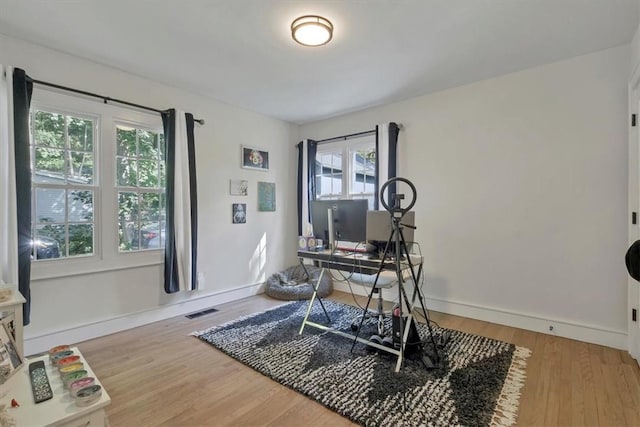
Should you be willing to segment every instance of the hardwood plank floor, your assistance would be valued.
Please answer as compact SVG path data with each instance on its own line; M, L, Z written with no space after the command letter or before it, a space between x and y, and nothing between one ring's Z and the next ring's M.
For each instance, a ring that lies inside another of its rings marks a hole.
M284 302L261 295L219 306L217 312L190 320L184 317L178 317L77 344L112 398L112 404L107 410L111 426L269 426L351 426L351 422L311 400L267 378L189 335L193 331L204 329L279 305ZM433 312L430 317L443 327L479 334L529 348L533 353L527 364L527 379L522 391L518 422L522 426L579 426L588 425L611 426L640 426L640 369L637 363L624 351L470 319ZM345 303L354 304L351 295L336 291L330 298Z

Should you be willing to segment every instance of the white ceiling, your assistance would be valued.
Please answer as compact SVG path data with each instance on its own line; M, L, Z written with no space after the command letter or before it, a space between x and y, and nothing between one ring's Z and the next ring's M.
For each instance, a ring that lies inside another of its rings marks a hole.
M630 42L638 24L638 0L336 0L330 1L270 0L0 0L0 33L33 42L250 110L295 123L304 123L432 92ZM298 16L310 13L323 15L333 22L335 29L333 41L324 47L306 48L292 42L289 23Z

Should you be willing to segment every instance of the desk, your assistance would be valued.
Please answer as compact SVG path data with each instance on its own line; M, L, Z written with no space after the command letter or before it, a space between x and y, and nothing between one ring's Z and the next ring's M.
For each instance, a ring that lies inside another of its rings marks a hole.
M25 360L25 362L16 373L0 386L3 395L1 402L8 406L8 413L16 419L16 425L20 427L25 426L62 426L66 427L85 426L107 426L108 422L104 408L111 403L111 399L103 386L101 398L89 406L83 407L77 406L69 391L65 388L60 375L49 360L49 355ZM31 362L44 360L50 385L53 392L53 398L35 405L31 387L28 367ZM80 355L89 376L96 379L96 384L101 384L77 348L72 348L75 354ZM14 398L21 405L16 408L11 408L10 401Z
M384 270L397 271L397 266L394 260L387 259L383 262L379 259L372 259L365 254L322 251L317 252L303 251L298 251L297 255L301 261L306 260L312 260L322 268L320 275L314 287L314 292L310 301L300 329L299 334L303 333L305 326L310 326L336 334L353 340L353 343L360 342L398 356L395 371L399 372L404 356L404 351L412 321L415 321L413 317L413 311L416 295L422 300L419 290L419 284L422 271L422 256L409 255L409 260L404 260L403 270L411 269L412 278L416 284L412 300L409 301L403 286L402 272L398 272L399 287L407 306L407 319L399 350L375 343L355 335L345 332L308 320L312 307L317 297L325 313L328 323L331 324L331 320L322 302L321 298L317 296L317 288L324 274L326 269L330 269L370 275L375 275ZM369 297L369 302L375 286L375 281ZM368 310L368 303L364 310ZM418 271L414 271L417 265ZM401 297L400 306L403 299Z

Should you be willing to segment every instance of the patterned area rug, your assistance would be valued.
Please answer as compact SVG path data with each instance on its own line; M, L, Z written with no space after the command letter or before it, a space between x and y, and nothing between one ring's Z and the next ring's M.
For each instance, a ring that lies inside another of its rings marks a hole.
M516 420L520 391L525 379L526 360L530 354L530 350L507 343L462 332L433 327L435 335L450 336L440 351L443 360L439 368L427 370L418 357L406 359L400 372L394 372L397 357L387 352L372 352L370 347L358 342L352 352L352 340L307 325L302 335L298 334L309 301L297 301L203 331L191 333L259 372L319 402L334 411L360 424L370 426L440 426L463 425L469 426L512 425ZM332 320L332 327L350 333L351 322L363 311L357 308L329 301L323 301ZM327 321L320 304L316 302L309 320L323 324ZM360 335L367 338L375 332L376 324L366 322ZM419 324L418 329L423 340L429 335L426 325Z

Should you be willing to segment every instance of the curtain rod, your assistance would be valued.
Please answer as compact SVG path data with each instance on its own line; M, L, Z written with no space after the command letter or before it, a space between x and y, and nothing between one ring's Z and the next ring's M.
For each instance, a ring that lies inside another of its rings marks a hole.
M319 144L327 143L336 141L349 139L361 136L365 136L370 134L374 134L376 133L376 129L372 129L374 130L370 130L351 134L335 137L330 138L322 140L316 141Z
M167 110L161 110L117 99L112 98L94 93L47 82L34 79L30 77L26 77L33 83L75 93L91 97L102 99L105 104L109 102L114 102L141 109L158 113L162 113ZM205 119L193 119L201 125L205 124Z

